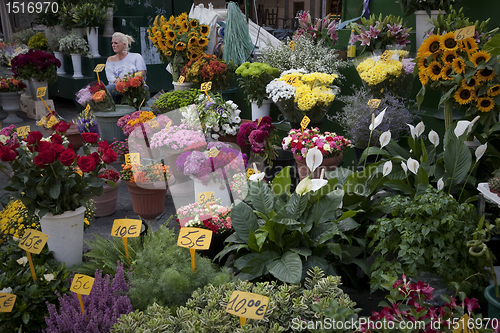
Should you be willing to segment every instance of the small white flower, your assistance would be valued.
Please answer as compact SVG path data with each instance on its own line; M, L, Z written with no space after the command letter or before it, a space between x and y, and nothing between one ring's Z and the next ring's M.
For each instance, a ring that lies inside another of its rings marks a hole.
M425 126L423 122L421 120L420 124L419 122L415 128L415 133L417 138L421 136L425 130Z
M10 287L5 287L7 288L2 288L4 289L0 290L0 293L5 293L10 294L12 292L12 288Z
M54 281L54 275L51 273L47 274L45 274L43 275L45 280L48 282L52 281L53 279Z
M284 144L288 146L291 142L292 140L293 139L289 136L287 136L284 140Z
M412 158L410 158L407 160L407 164L408 168L412 173L417 174L419 167L419 162L416 160Z
M486 143L482 145L481 145L475 150L476 162L478 162L484 154L487 148L487 143Z
M437 183L437 189L439 190L443 190L444 187L444 183L443 178L440 178Z
M322 154L317 147L314 147L307 152L306 159L306 164L311 172L314 172L318 166L319 167L322 164L323 160L323 156Z
M383 175L384 177L391 173L392 169L392 162L390 161L388 161L384 163L383 170Z
M327 184L329 182L325 179L312 179L312 191L316 191L318 190Z
M306 177L297 185L296 190L295 192L300 195L302 195L312 190L313 188L313 184L310 178L308 177Z
M402 170L403 169L405 173L406 175L408 170L408 169L405 163L404 162L403 160L401 163Z
M218 134L212 134L212 138L216 140L220 137L219 136Z
M24 257L19 258L21 259L15 260L17 261L19 265L25 266L28 261L28 259L25 255Z
M433 130L432 129L429 133L428 137L430 142L436 147L439 145L440 139L438 133Z
M382 148L384 147L390 142L391 138L391 131L389 130L380 135L379 139L380 143L380 147Z
M1 142L4 146L6 144L8 137L4 135L0 135L0 144Z
M375 117L373 122L371 123L369 127L370 131L372 131L380 125L382 121L385 114L385 112L387 108L386 108Z

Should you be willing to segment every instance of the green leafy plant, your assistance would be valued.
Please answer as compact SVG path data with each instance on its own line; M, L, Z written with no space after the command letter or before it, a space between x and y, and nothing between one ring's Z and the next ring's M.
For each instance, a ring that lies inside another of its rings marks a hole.
M372 239L369 246L374 246L373 252L378 254L372 267L371 280L371 289L375 290L380 287L383 281L382 274L388 274L395 276L404 273L410 276L416 276L421 272L433 272L438 274L449 284L454 281L463 281L469 278L470 285L463 289L470 291L470 289L479 290L485 283L487 261L481 257L471 258L467 244L477 227L477 216L474 206L467 204L460 204L447 194L428 185L424 193L413 198L399 195L385 200L381 203L388 216L380 219L368 229L368 234ZM481 275L475 275L478 271Z
M27 45L31 37L35 36L35 32L32 28L28 28L23 30L18 31L13 34L13 41L18 44L23 45L23 44Z
M197 89L190 89L188 90L178 90L167 92L163 94L152 104L151 108L157 113L162 114L167 112L185 107L190 105L196 103L197 99L202 92Z
M47 38L43 32L38 32L28 40L28 47L39 50L47 51L48 49L48 42Z
M103 21L109 16L106 12L106 7L99 4L91 3L84 3L73 7L74 14L72 20L74 23L74 27L79 27L83 28L88 27L97 27L103 23Z
M268 97L266 90L266 86L274 79L278 78L280 75L280 70L265 63L253 62L254 63L245 62L236 69L235 73L240 76L238 79L239 87L244 90L246 96L246 100L250 102L256 102L259 108L262 105L262 101Z
M20 248L17 241L9 240L0 247L0 291L16 295L17 297L12 311L7 313L0 313L0 332L38 332L41 328L46 327L44 317L49 314L45 302L56 304L57 300L56 292L63 294L69 292L69 271L66 270L65 265L54 260L46 245L40 254L32 255L37 281L33 280L25 251Z
M155 304L151 305L144 311L136 311L120 318L119 322L112 328L111 333L162 332L201 332L240 333L244 332L263 333L273 333L300 330L301 321L319 321L329 318L340 321L357 320L357 313L359 309L354 308L355 304L340 288L340 276L325 276L319 268L315 267L308 272L308 276L303 285L280 284L274 281L254 284L247 281L240 281L226 283L219 286L209 285L194 292L185 305L178 308L175 314L171 313L170 309ZM247 320L246 325L241 328L238 317L230 314L225 311L228 302L234 290L250 292L269 297L269 303L263 320Z
M78 36L75 32L71 32L64 37L59 40L59 48L61 52L65 52L71 54L81 54L90 57L90 51L89 53L88 43L83 38Z

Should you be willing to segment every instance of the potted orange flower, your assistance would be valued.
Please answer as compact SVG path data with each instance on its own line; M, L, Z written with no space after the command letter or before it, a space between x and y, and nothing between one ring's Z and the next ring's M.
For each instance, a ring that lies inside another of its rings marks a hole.
M116 84L116 88L117 92L123 95L122 102L134 108L134 110L139 110L144 101L149 98L149 92L145 83L144 78L142 75L134 73L129 73Z

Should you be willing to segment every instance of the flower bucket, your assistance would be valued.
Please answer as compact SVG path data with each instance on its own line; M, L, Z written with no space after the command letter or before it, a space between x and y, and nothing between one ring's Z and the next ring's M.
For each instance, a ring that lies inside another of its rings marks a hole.
M262 117L271 115L270 114L270 109L272 101L273 100L265 99L262 103L261 107L258 107L257 103L253 101L251 103L252 116L252 120L256 120Z
M138 215L141 219L149 220L153 219L162 214L165 208L165 198L167 190L165 184L155 187L153 183L141 183L139 187L135 182L125 181L131 197L133 206L134 213Z
M174 90L188 90L192 88L195 88L195 86L193 82L185 82L181 85L174 81L172 81L173 87L174 85Z
M84 227L84 214L87 208L83 207L79 207L74 211L68 211L59 215L53 215L51 212L46 214L40 219L41 231L49 236L47 242L49 250L54 252L54 257L57 261L65 263L67 268L82 262Z
M121 178L115 183L115 187L105 183L103 187L104 191L102 195L91 198L95 201L96 208L95 215L97 217L102 217L112 215L116 210L116 205L118 194L118 189L121 183Z
M8 117L1 121L5 124L10 124L19 123L23 121L23 119L19 118L16 114L17 111L19 111L20 103L21 92L0 92L0 104L4 111L8 113Z
M495 291L495 285L490 285L485 289L484 294L484 295L488 303L488 318L495 318L500 319L500 301L496 298Z
M100 57L101 55L99 54L98 45L98 27L87 27L86 29L89 48L90 54L94 57Z
M29 92L32 99L33 100L40 100L36 96L37 89L41 87L48 87L48 83L47 80L39 81L35 79L30 79L29 82ZM47 92L43 97L44 100L48 100L48 89Z
M230 207L232 203L230 199L229 193L223 180L217 183L210 179L208 183L209 184L205 185L200 181L196 179L192 179L194 180L194 186L195 198L197 199L199 194L203 192L214 192L215 198L221 199L221 205L223 206Z
M61 67L57 68L57 74L60 75L66 74L65 70L64 69L64 54L65 53L61 52L54 51L54 55L61 63Z
M340 155L323 159L323 163L315 170L313 174L312 179L319 179L321 174L321 170L325 168L325 172L329 172L335 170L337 166L339 166L342 161L343 157L343 152ZM305 158L298 159L298 155L294 154L294 157L297 164L297 168L300 180L306 178L311 172L306 163Z
M83 78L82 69L82 65L81 54L71 54L72 63L73 67L73 78Z
M123 116L131 114L136 110L132 107L127 105L116 105L116 110L113 112L94 112L98 125L99 129L99 133L102 139L111 143L116 140L121 141L125 140L126 136L123 131L121 127L117 126L117 121Z
M425 39L424 36L427 31L435 27L433 23L431 23L432 19L436 19L440 11L438 10L431 10L431 14L430 18L425 10L418 10L414 12L415 16L416 28L416 50L418 50ZM444 16L445 12L441 11ZM429 17L431 20L431 22L428 21Z

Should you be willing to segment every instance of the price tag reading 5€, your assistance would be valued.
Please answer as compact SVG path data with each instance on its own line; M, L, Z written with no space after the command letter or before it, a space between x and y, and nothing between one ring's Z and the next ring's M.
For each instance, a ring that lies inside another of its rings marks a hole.
M196 228L184 227L180 229L177 245L181 247L192 249L200 250L204 250L209 249L212 237L213 232L211 230Z
M80 274L76 274L73 279L70 289L70 291L77 293L77 294L88 295L90 294L94 282L94 278L93 278L89 276Z
M13 294L4 293L0 293L0 312L11 312L15 303L16 298L17 296Z

